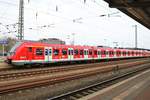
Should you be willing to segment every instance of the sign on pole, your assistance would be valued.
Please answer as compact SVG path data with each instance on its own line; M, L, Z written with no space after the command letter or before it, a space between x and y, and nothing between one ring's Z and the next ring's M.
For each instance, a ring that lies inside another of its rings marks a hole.
M8 40L6 39L0 39L0 44L4 45L2 44L8 44Z

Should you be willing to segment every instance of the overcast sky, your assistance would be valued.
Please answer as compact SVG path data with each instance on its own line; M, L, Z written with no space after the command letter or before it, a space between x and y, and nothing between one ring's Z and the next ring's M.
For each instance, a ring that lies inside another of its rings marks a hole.
M134 47L135 42L134 41L134 29L133 25L138 25L138 47L145 48L149 48L150 50L150 30L146 28L140 24L124 14L118 10L113 8L109 8L107 3L102 0L86 0L86 3L84 3L84 0L28 0L24 0L25 4L24 18L24 38L30 40L37 40L43 38L58 38L64 40L69 44L70 44L73 39L73 33L75 34L74 36L75 44L78 45L103 45L114 46L113 42L118 42L119 46L128 47ZM18 28L11 24L17 23L18 19L18 10L19 0L0 0L0 24L0 36L8 36L15 37L16 33L14 32ZM109 13L110 17L107 16L99 17L101 15L108 15ZM9 33L8 34L9 31L13 31ZM112 13L117 13L115 14ZM6 26L9 25L8 27Z

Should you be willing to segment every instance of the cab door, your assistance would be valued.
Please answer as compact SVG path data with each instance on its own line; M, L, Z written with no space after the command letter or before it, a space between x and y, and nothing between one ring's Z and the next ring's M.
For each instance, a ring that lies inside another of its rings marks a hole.
M74 59L73 48L68 48L68 60L73 60Z
M34 51L32 47L27 47L27 60L31 61L34 60L33 57Z
M51 62L52 60L52 47L45 47L45 61L47 62Z

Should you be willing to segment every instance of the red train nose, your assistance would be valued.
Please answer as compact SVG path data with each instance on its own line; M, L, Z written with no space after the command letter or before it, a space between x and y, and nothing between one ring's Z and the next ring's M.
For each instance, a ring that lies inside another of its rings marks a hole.
M7 57L5 61L6 63L11 64L12 60L12 56L7 56Z

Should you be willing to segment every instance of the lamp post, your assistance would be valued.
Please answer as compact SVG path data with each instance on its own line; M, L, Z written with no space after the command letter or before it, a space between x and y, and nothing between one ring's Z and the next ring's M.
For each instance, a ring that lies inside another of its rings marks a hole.
M137 25L133 25L133 26L135 29L135 48L138 48L137 35Z
M2 44L3 50L3 58L5 55L5 44Z
M73 41L72 39L72 45L74 45L75 41L75 33L72 33L72 37Z
M20 0L19 7L19 15L18 28L18 38L19 40L23 40L24 38L24 1L22 0Z
M107 39L104 39L105 45L106 47L107 45Z

